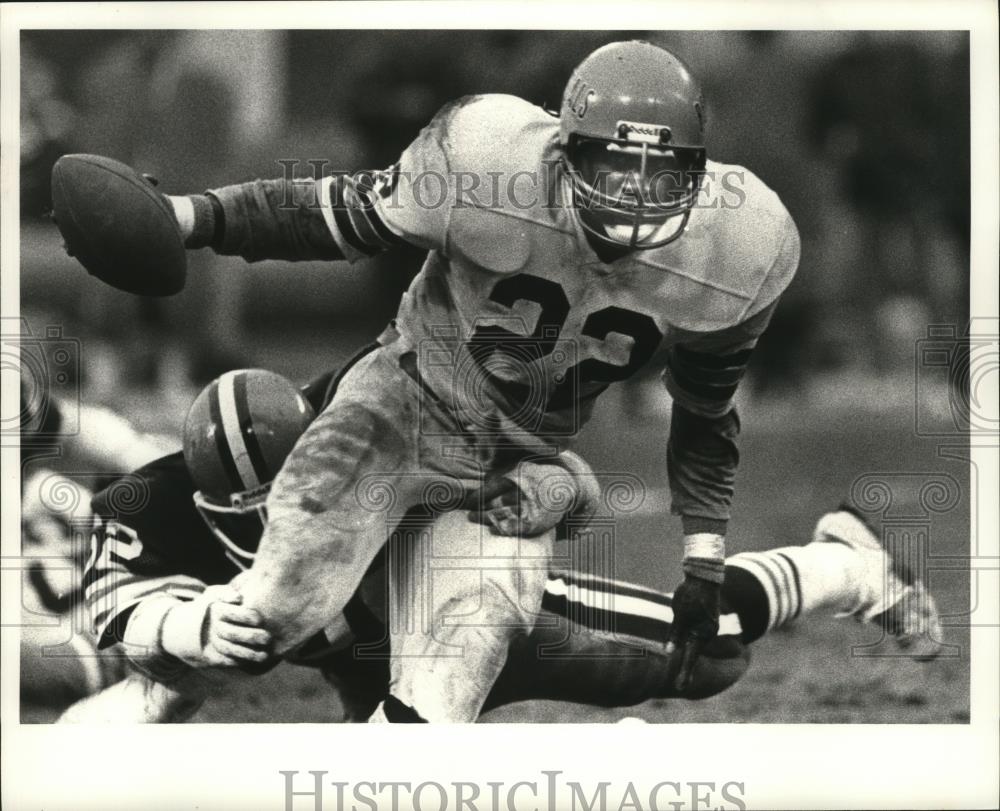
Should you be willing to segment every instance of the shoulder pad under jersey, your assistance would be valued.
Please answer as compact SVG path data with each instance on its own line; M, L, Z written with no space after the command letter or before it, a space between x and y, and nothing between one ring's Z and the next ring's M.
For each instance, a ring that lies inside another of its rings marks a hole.
M555 168L546 162L554 155L559 120L525 100L509 95L493 94L464 97L445 105L405 151L399 163L393 193L377 203L381 216L390 228L408 241L449 254L453 251L474 255L484 247L477 244L483 239L505 245L516 263L511 239L518 235L504 233L524 221L539 219L538 204L545 200L546 173Z
M489 173L506 173L529 172L538 168L543 157L540 141L552 139L558 132L558 119L541 108L513 95L489 94L461 98L441 111L446 114L447 132L446 138L450 167L456 171L469 172L485 176Z
M713 332L734 326L761 312L781 295L793 278L799 263L800 241L795 223L777 195L752 172L744 167L709 161L702 191L685 233L679 240L663 248L641 253L636 261L666 271L665 282L676 307L671 320L676 328L693 332Z
M512 272L523 268L531 259L531 246L536 239L563 238L559 233L565 226L556 187L558 170L558 118L517 97L505 95L479 96L455 115L452 168L458 190L447 233L449 250L495 271Z

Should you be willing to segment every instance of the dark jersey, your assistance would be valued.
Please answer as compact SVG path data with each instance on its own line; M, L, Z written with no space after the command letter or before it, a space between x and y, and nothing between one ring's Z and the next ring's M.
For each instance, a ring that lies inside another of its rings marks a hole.
M193 499L196 488L180 451L156 460L115 481L94 496L91 503L95 522L89 559L85 569L83 584L86 602L101 649L121 641L130 615L143 599L167 595L180 599L193 599L208 586L230 582L243 568L216 537L198 512ZM304 395L318 413L332 398L340 375L330 371L305 387ZM336 618L326 632L327 639L345 644L350 640L349 627L343 618ZM257 523L255 536L250 525L239 539L239 547L252 551L258 542L261 525ZM359 615L356 624L370 617L355 603L345 613ZM366 622L366 636L372 635L371 622ZM364 589L372 600L375 588Z

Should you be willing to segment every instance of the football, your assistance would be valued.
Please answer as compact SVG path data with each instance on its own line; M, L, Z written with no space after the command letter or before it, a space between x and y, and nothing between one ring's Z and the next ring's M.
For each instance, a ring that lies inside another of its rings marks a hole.
M77 259L89 273L116 288L133 294L162 297L176 294L184 288L187 268L183 239L169 202L152 184L127 165L107 157L83 154L69 154L61 157L54 165L51 177L53 213L69 254Z

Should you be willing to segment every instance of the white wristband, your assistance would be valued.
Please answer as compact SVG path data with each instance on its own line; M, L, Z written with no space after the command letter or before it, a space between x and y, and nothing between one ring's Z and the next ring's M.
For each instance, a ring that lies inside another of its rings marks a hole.
M160 637L162 649L167 653L193 666L201 665L203 655L203 629L207 612L212 602L203 595L193 601L179 601L166 612L161 628Z
M179 601L174 597L164 594L149 597L143 600L134 608L124 631L122 642L130 658L135 657L145 657L161 654L165 652L161 646L161 632L166 615Z
M711 533L697 533L684 536L684 558L698 558L712 560L725 560L725 540L723 536Z
M193 203L188 197L167 195L167 198L171 205L174 211L182 237L186 238L193 233L195 225L195 212Z
M164 649L162 642L162 634L164 623L169 612L182 603L178 599L169 595L163 594L149 597L141 601L133 610L123 634L122 646L129 660L142 671L156 680L167 682L178 675L178 668L184 668L177 659Z

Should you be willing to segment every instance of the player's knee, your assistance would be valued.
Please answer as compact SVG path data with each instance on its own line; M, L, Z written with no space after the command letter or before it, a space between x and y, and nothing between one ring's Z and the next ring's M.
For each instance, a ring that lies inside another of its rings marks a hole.
M453 591L436 605L432 613L438 623L478 633L484 636L510 638L517 633L529 633L537 619L544 583L534 583L530 572L505 571L489 573L477 582Z
M554 531L530 540L514 539L506 565L485 570L483 579L484 599L492 609L511 622L530 631L541 609L541 603L548 577L548 561L551 556L551 542Z

